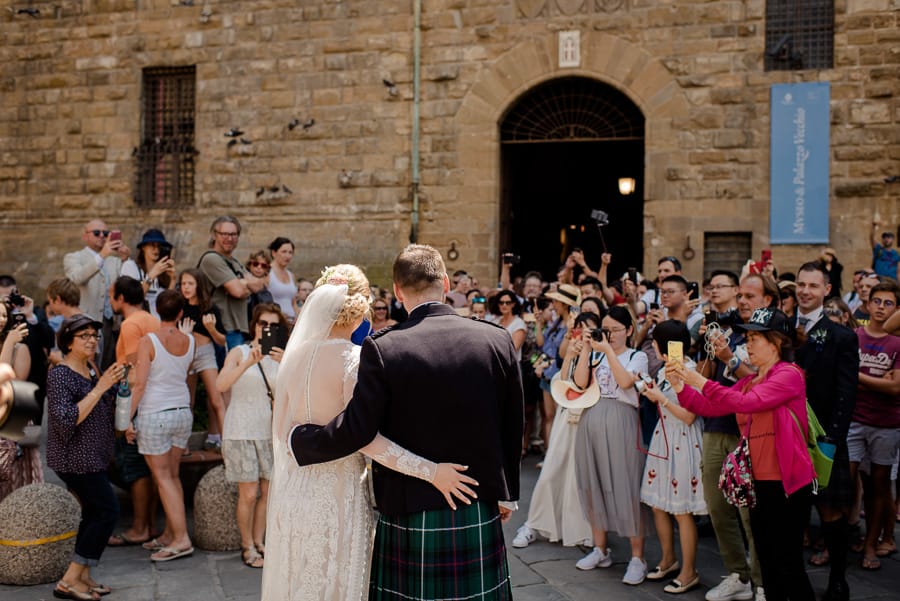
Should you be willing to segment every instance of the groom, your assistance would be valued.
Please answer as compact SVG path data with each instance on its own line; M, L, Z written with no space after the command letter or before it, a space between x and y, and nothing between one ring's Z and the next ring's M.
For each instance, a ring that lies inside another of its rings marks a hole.
M409 320L366 339L362 348L357 384L346 410L326 426L297 425L290 435L290 446L300 466L330 461L357 451L371 441L378 432L414 453L436 462L451 462L469 466L467 474L478 481L478 499L452 511L438 490L425 481L406 476L373 463L375 498L380 512L372 558L369 600L473 598L511 601L512 596L501 524L509 515L519 497L519 466L523 425L523 398L518 362L509 334L490 323L462 318L442 300L450 287L441 254L429 245L410 245L398 255L393 267L394 293L409 313Z

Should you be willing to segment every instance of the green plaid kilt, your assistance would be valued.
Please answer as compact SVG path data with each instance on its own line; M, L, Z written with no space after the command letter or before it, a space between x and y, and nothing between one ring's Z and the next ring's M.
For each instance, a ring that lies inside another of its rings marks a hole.
M505 546L498 507L481 502L461 506L456 511L445 509L420 512L400 517L381 517L377 525L373 553L369 600L459 601L472 599L512 601L512 594Z

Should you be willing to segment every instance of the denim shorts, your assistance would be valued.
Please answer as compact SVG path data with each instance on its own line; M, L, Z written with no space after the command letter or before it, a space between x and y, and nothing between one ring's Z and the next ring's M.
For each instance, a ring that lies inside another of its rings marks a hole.
M192 429L193 419L193 413L188 406L151 413L139 413L135 422L137 433L138 450L143 455L161 455L167 453L173 446L185 450Z

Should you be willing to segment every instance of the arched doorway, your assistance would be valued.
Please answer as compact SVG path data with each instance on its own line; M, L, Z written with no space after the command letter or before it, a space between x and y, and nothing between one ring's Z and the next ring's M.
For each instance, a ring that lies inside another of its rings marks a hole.
M543 82L524 93L512 104L500 121L501 163L500 251L517 253L522 259L513 273L521 276L526 270L537 269L552 282L559 266L574 248L582 248L590 266L597 270L604 247L614 255L609 278L620 276L629 267L643 268L643 244L644 117L640 109L624 94L610 85L585 77L562 77ZM637 186L631 195L622 195L619 190L619 178L634 178ZM609 224L599 230L591 216L593 210L601 210L608 214Z

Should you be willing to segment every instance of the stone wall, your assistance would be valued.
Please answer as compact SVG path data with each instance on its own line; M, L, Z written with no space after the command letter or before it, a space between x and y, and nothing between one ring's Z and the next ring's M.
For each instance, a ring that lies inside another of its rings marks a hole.
M215 215L232 212L246 224L238 257L282 234L298 242L293 272L313 276L325 262L354 261L369 269L375 282L387 283L390 261L410 234L413 47L413 0L277 0L196 2L186 7L176 0L60 0L56 2L5 1L13 10L32 5L42 11L37 18L5 10L0 21L0 270L13 273L32 291L61 273L61 254L80 248L79 231L84 220L99 214L134 243L144 228L159 225L178 245L181 265L192 263L205 247L207 226ZM422 14L421 193L420 239L444 250L456 239L463 257L450 268L467 267L489 281L496 273L498 254L499 147L496 123L522 91L564 73L594 77L618 87L638 104L647 118L645 193L645 268L663 254L680 253L689 234L698 257L685 265L689 276L701 274L703 231L753 231L755 254L768 243L768 96L771 83L829 80L832 86L832 198L831 244L848 267L869 263L868 228L874 210L895 227L900 218L899 184L884 184L885 176L900 174L900 0L837 0L834 69L821 71L763 72L765 0L427 0ZM142 209L133 205L134 158L140 135L142 67L197 65L196 205L178 209ZM582 67L558 69L555 34L565 29L582 31ZM809 247L776 247L776 260L791 268L814 251ZM258 186L285 183L294 193L283 198L258 200ZM229 148L223 132L239 126L254 144ZM310 129L286 127L292 119L317 121ZM395 82L398 94L392 96L383 79ZM347 187L338 183L343 171L350 177Z

